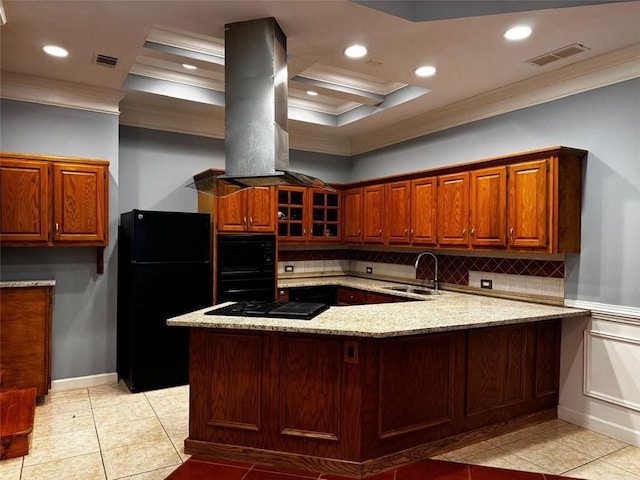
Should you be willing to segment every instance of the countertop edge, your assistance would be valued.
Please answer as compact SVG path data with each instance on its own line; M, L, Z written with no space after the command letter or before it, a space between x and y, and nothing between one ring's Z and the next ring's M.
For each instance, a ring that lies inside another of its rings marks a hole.
M18 281L0 281L0 288L14 288L37 287L51 287L56 285L56 280L22 280Z

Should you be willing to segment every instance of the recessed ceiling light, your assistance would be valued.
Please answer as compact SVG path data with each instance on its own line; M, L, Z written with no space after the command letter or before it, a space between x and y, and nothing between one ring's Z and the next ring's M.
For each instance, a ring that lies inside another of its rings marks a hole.
M69 52L65 49L61 47L53 45L47 45L43 47L43 49L46 53L52 56L59 57L67 57Z
M532 31L531 27L525 26L517 26L508 30L504 33L504 37L508 40L521 40L529 37Z
M415 70L415 74L418 76L423 77L428 77L434 75L436 72L436 68L432 66L421 66Z
M310 96L317 96L318 94L318 92L311 90L307 90L306 93Z
M349 57L352 58L359 58L363 57L367 54L367 50L364 46L360 45L353 45L345 49L344 54Z
M183 68L187 69L188 70L196 70L197 68L196 66L189 64L182 64Z

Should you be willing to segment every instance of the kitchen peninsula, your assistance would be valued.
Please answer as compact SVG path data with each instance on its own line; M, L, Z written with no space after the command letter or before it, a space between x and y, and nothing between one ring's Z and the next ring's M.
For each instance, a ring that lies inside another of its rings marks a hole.
M437 295L404 294L411 301L379 304L333 307L309 321L272 318L246 318L205 314L211 307L168 320L169 325L191 326L191 385L189 437L185 442L185 452L311 470L329 471L358 478L557 416L561 323L563 318L590 315L587 311L445 291ZM390 282L344 277L321 280L379 293L389 293Z

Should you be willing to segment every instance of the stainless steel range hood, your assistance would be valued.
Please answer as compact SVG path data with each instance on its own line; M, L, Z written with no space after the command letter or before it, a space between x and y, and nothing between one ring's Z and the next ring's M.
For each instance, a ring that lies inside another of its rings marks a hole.
M314 177L289 170L289 142L287 126L288 116L288 83L286 37L273 17L225 24L225 173L217 176L217 182L222 180L240 187L283 185L312 186L334 190L328 184Z

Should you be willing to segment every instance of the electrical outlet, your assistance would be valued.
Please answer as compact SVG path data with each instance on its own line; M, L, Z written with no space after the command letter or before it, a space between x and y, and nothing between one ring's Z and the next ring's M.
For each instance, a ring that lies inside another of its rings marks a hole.
M294 266L292 265L285 265L285 272L293 272L294 270Z
M481 288L488 289L492 289L492 280L485 279L481 279L480 282L480 284Z
M366 267L366 273L368 274L372 274L373 272L373 268L371 267Z

